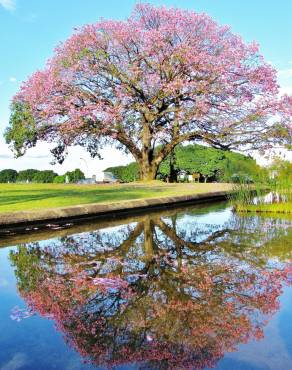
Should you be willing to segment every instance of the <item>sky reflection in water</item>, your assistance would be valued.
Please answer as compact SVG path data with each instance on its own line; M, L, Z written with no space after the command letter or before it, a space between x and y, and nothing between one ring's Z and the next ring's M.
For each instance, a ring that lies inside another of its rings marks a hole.
M291 283L292 220L280 217L236 216L223 204L180 210L171 210L161 214L155 213L109 224L107 228L96 225L84 226L85 232L69 230L54 239L49 235L38 241L24 237L22 244L0 250L0 349L0 370L25 369L90 369L112 367L119 369L207 369L211 367L223 370L230 369L275 370L290 369L292 365L292 299Z

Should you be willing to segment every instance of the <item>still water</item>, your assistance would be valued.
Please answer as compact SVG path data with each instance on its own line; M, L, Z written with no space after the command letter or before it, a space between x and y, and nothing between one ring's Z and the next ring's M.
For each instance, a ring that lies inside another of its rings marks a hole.
M290 263L292 255L292 219L281 217L237 216L223 203L148 214L122 220L86 224L63 229L56 226L49 232L33 232L29 235L11 235L1 239L0 260L0 370L71 370L112 368L117 369L204 369L213 368L223 370L292 370L292 271Z

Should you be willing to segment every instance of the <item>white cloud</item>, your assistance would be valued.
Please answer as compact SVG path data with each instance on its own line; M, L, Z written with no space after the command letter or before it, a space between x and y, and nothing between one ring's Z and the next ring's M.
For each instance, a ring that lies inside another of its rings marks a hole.
M280 90L280 95L286 95L284 94L292 95L292 86L285 86L287 87L282 87L278 90Z
M0 368L0 370L17 370L22 368L26 365L28 365L29 361L27 355L23 353L19 352L17 352L7 363Z
M292 68L288 68L284 69L280 69L278 72L278 79L280 86L280 95L289 94L287 95L292 95Z
M278 64L272 61L268 60L267 63L271 65L272 67L276 67L276 64Z
M15 0L0 0L0 5L4 8L9 11L14 11L16 9L16 5Z
M278 76L281 77L288 78L292 77L292 68L286 68L288 69L283 69L278 71Z
M16 77L12 76L9 78L9 80L10 82L15 83L17 81ZM0 0L0 1L1 1L2 0Z

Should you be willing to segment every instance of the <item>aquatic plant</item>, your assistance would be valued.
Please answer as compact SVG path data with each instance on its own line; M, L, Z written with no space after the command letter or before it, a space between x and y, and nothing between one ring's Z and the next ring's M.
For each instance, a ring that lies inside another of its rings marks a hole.
M234 210L238 212L269 212L288 213L292 213L292 185L290 181L286 179L282 179L275 181L271 181L268 183L257 183L253 184L242 182L235 184L232 191L229 195L229 201Z

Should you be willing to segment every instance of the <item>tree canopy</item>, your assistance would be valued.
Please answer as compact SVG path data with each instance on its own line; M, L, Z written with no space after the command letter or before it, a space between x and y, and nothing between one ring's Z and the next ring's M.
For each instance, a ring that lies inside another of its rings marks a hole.
M98 155L100 148L108 142L132 154L139 166L142 179L154 179L160 163L179 143L195 140L206 143L217 148L232 149L268 148L272 145L291 141L291 127L290 118L292 101L291 97L278 98L278 88L275 69L263 59L256 44L245 44L240 37L232 33L228 27L219 25L207 15L179 9L152 6L148 4L138 4L127 21L102 20L92 25L85 25L58 47L44 69L36 72L25 82L13 100L10 125L6 132L6 139L14 148L18 156L39 140L57 143L52 153L59 161L63 160L69 145L83 145L93 156ZM161 149L155 150L159 144Z

